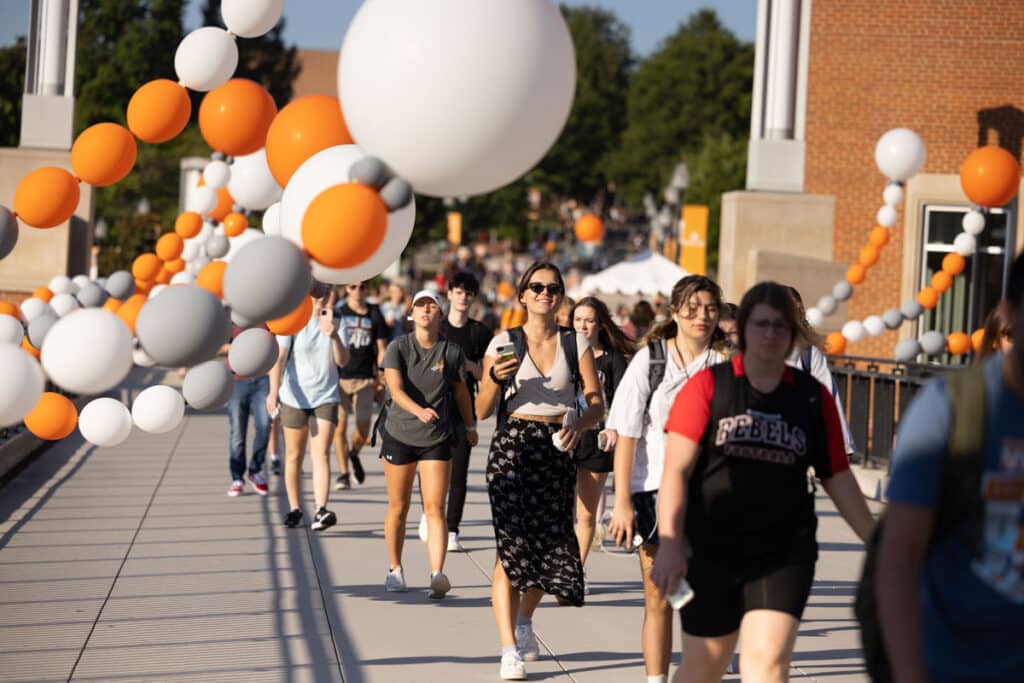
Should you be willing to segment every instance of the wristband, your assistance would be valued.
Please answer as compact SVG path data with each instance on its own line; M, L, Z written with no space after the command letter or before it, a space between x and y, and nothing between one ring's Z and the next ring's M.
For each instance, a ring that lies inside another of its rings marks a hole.
M494 368L493 364L489 371L489 375L492 381L496 384L500 384L503 382L495 375Z

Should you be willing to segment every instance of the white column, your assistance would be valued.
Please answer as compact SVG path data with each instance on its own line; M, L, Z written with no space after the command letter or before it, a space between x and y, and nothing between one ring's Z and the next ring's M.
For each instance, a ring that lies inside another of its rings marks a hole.
M78 0L32 0L28 44L26 89L23 98L20 146L53 149L70 149L74 114L74 89L75 53L77 42Z
M800 0L772 0L770 14L770 34L768 42L767 78L764 137L770 139L790 139L794 138L795 102L800 26Z

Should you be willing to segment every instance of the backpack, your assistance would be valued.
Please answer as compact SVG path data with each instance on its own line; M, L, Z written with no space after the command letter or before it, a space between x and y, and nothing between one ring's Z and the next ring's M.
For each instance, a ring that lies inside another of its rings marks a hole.
M568 365L570 377L574 390L574 395L578 395L582 387L582 382L580 376L578 350L575 330L569 328L559 327L561 346ZM499 392L497 410L497 429L502 430L507 425L507 402L515 395L514 384L514 375L499 384ZM510 340L514 346L517 363L521 364L527 353L527 345L525 333L522 327L515 327L507 330ZM578 413L579 409L578 401L574 401ZM507 392L512 388L512 393Z
M644 418L645 422L650 421L649 412L649 407L655 391L662 382L664 378L666 370L666 354L665 341L661 339L653 339L646 344L649 352L648 385L650 390L648 394L644 410Z
M949 535L966 517L975 521L975 537L966 541L976 544L980 537L983 503L980 487L985 455L986 401L985 379L983 365L971 369L947 373L945 378L952 402L953 427L945 458L940 495L936 509L935 523L929 546ZM854 605L854 612L859 623L866 669L871 679L877 683L888 683L893 679L881 631L877 601L877 557L884 526L884 514L878 521L874 532L866 545L866 554Z
M442 344L442 356L445 365L444 376L446 390L442 397L442 402L438 420L439 425L444 426L446 432L453 432L455 425L455 417L453 413L457 408L453 391L448 376L448 368L458 367L458 357L459 347L449 344L447 339L442 338L437 342ZM388 391L372 427L370 435L370 447L376 446L376 437L386 420L389 408L393 402ZM408 333L396 339L393 343L397 344L398 354L403 366L407 362L405 349L409 343L412 333Z

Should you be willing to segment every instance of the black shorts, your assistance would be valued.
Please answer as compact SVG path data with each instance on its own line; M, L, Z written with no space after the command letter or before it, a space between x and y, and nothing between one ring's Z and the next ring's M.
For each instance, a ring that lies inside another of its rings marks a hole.
M599 450L597 446L598 430L585 430L581 436L575 450L574 455L577 466L596 473L608 473L613 471L613 453Z
M641 543L657 547L659 543L659 539L657 527L657 491L646 491L632 494L631 498L634 510L635 533L643 539Z
M703 569L695 559L690 565L687 578L694 592L694 598L680 611L683 631L689 635L700 637L721 637L737 631L745 613L752 610L766 609L787 613L800 620L813 583L815 565L814 561L789 564L757 578L744 581L732 580L721 572L707 567Z
M425 460L451 461L453 445L452 439L432 446L415 446L404 443L391 437L381 425L380 434L382 439L380 457L393 465L406 465Z

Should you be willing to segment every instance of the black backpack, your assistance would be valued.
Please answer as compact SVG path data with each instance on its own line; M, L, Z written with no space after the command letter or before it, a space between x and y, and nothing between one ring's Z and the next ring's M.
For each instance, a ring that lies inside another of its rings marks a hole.
M569 328L559 327L561 346L568 365L570 376L574 389L574 395L578 395L582 388L579 366L578 350L575 330ZM497 429L503 429L507 423L507 402L515 395L514 380L514 375L500 383L497 410ZM522 363L527 354L527 345L525 333L522 327L517 327L507 330L510 340L514 346L517 363ZM575 409L579 409L578 402Z
M649 354L648 383L649 391L644 410L644 418L645 422L649 420L649 409L653 394L657 388L663 381L666 371L666 352L665 341L661 339L653 339L648 342L647 347Z
M947 373L945 378L952 402L953 427L944 463L942 486L930 545L952 533L965 518L972 520L976 535L965 542L976 545L980 537L984 503L981 493L981 478L984 466L986 419L986 391L983 365L971 369ZM884 526L884 515L878 521L874 532L867 544L863 569L854 604L854 611L860 627L862 645L867 672L874 683L889 683L893 678L881 630L877 602L877 557Z

